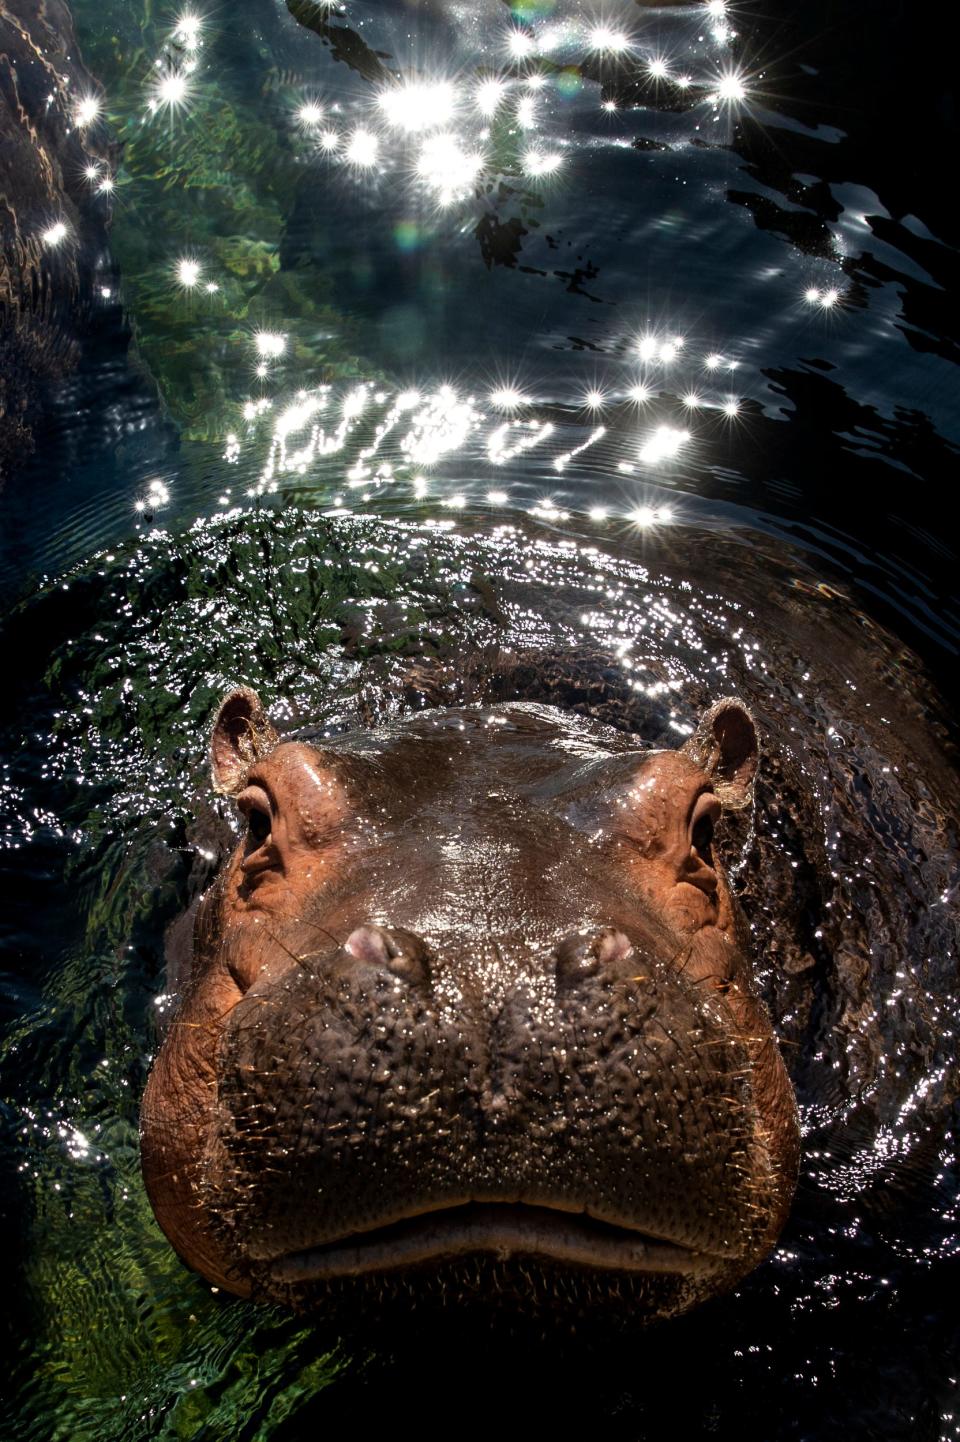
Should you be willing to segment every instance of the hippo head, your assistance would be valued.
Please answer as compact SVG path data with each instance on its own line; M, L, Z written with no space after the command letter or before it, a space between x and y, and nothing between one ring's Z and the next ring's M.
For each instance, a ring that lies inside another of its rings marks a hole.
M238 847L195 914L191 974L150 1076L142 1108L143 1174L158 1221L182 1257L215 1285L314 1311L348 1297L432 1296L456 1302L508 1296L513 1310L565 1307L572 1318L608 1307L636 1321L673 1315L734 1285L770 1251L784 1222L795 1182L798 1131L794 1097L768 1017L754 990L741 920L714 849L723 810L750 805L758 743L751 715L735 700L719 701L680 750L643 750L633 736L530 702L426 711L376 729L321 740L278 740L254 692L238 689L222 702L212 741L214 783L235 799L245 827Z

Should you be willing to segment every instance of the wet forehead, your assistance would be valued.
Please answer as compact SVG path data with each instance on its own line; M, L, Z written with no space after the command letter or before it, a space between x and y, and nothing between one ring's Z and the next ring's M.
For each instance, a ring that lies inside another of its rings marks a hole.
M542 706L503 706L430 712L378 730L354 733L322 743L284 742L256 771L271 785L282 803L310 804L322 796L346 815L375 809L379 815L409 816L413 812L439 815L452 807L459 816L503 813L495 803L509 801L548 810L566 798L635 795L636 800L654 786L685 791L702 776L697 766L681 752L644 750L636 738Z
M394 787L423 799L443 792L482 797L488 787L530 795L539 784L586 770L621 754L628 767L644 756L634 739L544 707L505 706L434 711L389 727L336 740L320 750L320 755L348 786L360 791Z

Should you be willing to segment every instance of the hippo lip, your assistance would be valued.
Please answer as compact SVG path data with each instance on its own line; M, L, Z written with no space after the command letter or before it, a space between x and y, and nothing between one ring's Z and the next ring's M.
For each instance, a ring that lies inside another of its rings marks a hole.
M517 1254L540 1257L567 1264L635 1273L696 1274L716 1270L722 1259L678 1242L663 1239L587 1216L535 1205L473 1202L425 1213L279 1257L267 1265L275 1281L295 1284L416 1266L470 1254L491 1254L501 1259Z

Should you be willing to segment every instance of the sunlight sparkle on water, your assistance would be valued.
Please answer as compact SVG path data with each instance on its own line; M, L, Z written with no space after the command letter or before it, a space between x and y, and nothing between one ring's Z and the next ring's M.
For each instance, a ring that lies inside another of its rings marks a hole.
M168 486L158 478L152 478L147 484L146 494L138 497L134 503L134 509L139 515L147 512L152 513L167 506L170 501L170 492Z
M41 241L48 246L57 246L61 244L67 236L68 232L68 228L64 222L58 221L41 233Z
M563 472L572 460L592 446L606 434L606 426L597 426L585 442L566 452L558 455L553 459L553 467L559 472Z
M637 348L640 359L646 362L658 361L664 364L668 364L674 360L685 342L682 336L674 336L662 341L658 336L649 334L641 337L637 344Z
M362 168L369 168L376 164L379 151L379 142L375 134L366 130L358 129L350 136L346 151L346 158L353 164Z
M189 257L183 257L176 263L176 277L179 284L186 289L194 288L199 282L201 275L201 267L199 262Z
M85 96L79 102L75 111L75 122L82 127L91 124L99 115L101 108L100 100L94 96Z
M519 391L511 387L501 387L490 393L490 402L499 409L508 410L515 409L522 405L527 403L527 398Z
M428 399L412 418L411 428L401 442L401 449L409 460L418 465L430 465L447 453L461 446L480 418L471 397L461 398L452 386L442 384Z
M280 333L264 331L257 331L254 335L254 342L259 355L266 358L276 358L283 354L286 346L286 337Z
M690 432L662 424L647 438L640 448L639 457L641 461L651 464L676 456L679 450L690 438Z
M487 451L490 462L495 465L502 465L528 450L543 443L555 431L552 423L535 419L527 421L515 420L501 424L487 439Z
M479 86L475 97L477 106L482 114L489 116L493 114L505 96L507 88L505 82L495 79L488 79Z
M624 32L615 30L606 25L598 25L591 28L588 33L588 42L590 50L606 53L619 54L630 47L630 39Z
M746 89L741 75L735 72L725 72L721 77L716 94L719 100L727 102L735 102L743 100L746 95Z
M524 153L522 164L524 172L531 177L542 176L554 173L562 164L562 157L555 153L545 153L534 149L530 149Z
M822 290L816 287L809 287L805 293L804 297L808 304L818 306L824 309L830 309L836 305L840 299L840 293L835 287Z
M443 127L449 123L455 110L455 88L448 82L406 83L382 91L377 102L389 124L408 133Z
M547 27L539 32L537 45L541 53L546 54L572 39L576 33L576 27L569 22L562 22Z
M153 87L149 108L154 111L165 108L172 110L185 106L189 97L189 82L186 76L179 71L172 70L160 77Z
M672 520L673 514L670 506L654 507L644 503L633 509L628 515L628 519L636 526L642 529L655 525L668 523Z
M305 102L297 109L297 121L305 128L312 128L322 121L324 112L317 102Z
M442 134L430 138L424 142L417 163L417 174L436 193L441 204L448 204L460 196L471 186L484 163L482 155L465 152L454 134Z
M507 43L510 54L515 58L523 58L533 53L536 47L533 38L525 31L512 27L508 34Z
M200 44L204 21L201 17L191 12L187 12L178 17L172 36L188 50L196 50Z

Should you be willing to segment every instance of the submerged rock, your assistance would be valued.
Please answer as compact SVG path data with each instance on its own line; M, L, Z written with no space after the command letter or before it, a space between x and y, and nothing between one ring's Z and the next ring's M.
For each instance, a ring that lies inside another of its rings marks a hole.
M112 173L112 148L98 119L99 88L80 59L72 18L64 0L0 0L0 369L0 488L12 468L34 449L34 430L43 406L45 386L70 374L77 365L97 294L98 275L105 267L110 202L101 181Z

